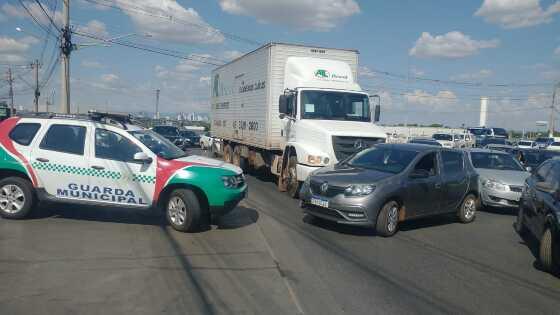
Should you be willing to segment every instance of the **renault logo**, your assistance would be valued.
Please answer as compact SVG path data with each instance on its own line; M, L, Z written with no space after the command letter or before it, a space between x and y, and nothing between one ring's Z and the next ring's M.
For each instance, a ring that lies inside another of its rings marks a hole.
M354 143L353 145L354 149L358 150L362 148L363 148L364 144L362 139L357 139Z
M326 182L325 182L321 184L320 189L321 193L324 194L326 193L329 187L328 183Z

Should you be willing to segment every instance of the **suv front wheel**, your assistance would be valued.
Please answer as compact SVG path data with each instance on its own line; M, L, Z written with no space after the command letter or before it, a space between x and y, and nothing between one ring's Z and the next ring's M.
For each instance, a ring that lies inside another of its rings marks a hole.
M29 216L35 202L35 197L31 183L27 180L19 177L10 177L0 180L0 215L5 218L12 219L22 219Z
M176 230L184 232L191 232L195 231L200 227L201 217L201 211L200 204L196 195L191 190L185 189L176 189L170 194L166 204L166 214L167 220L172 227Z

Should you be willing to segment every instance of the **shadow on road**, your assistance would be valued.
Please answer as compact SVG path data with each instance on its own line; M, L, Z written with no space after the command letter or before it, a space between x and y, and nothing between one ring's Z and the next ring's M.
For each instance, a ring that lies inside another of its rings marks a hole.
M507 208L489 207L484 207L481 211L499 215L512 216L517 216L518 210L518 208Z
M244 207L243 206L239 206L228 214L224 216L216 218L212 223L216 225L218 229L235 229L239 228L256 223L259 219L259 215L257 211L253 209Z
M543 269L541 264L539 260L539 249L540 245L539 240L536 239L533 235L529 233L524 233L526 234L520 235L521 241L520 239L519 244L526 245L535 259L532 265L536 269L540 271L545 272ZM560 278L560 272L558 269L553 275L558 278ZM512 227L515 228L515 222Z

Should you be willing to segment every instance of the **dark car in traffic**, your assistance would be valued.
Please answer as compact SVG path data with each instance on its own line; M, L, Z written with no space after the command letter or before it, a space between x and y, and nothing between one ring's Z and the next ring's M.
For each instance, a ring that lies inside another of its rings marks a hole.
M476 147L483 148L487 147L489 145L508 145L506 138L502 137L485 137L479 141L477 141L476 146Z
M547 271L553 271L559 267L560 259L560 181L560 160L556 159L550 159L541 164L535 171L526 181L521 200L517 220L515 226L517 232L521 235L530 234L539 241L539 260L543 268Z
M372 227L382 236L390 236L397 232L399 222L409 219L446 213L456 213L461 222L466 223L474 220L478 203L478 175L467 161L466 153L458 150L417 144L379 144L355 154L335 165L323 168L314 172L303 184L300 195L303 211L312 216L344 224L359 226Z
M200 135L195 132L191 130L182 130L180 131L180 135L184 140L188 140L189 141L185 142L185 145L192 146L198 146L200 142Z
M180 148L183 149L187 146L189 146L188 139L187 141L181 136L179 128L174 126L163 125L161 126L155 126L151 129L155 132L166 138L168 140Z
M537 168L541 164L545 161L554 158L560 157L560 151L554 151L534 149L522 149L518 151L516 156L520 163L524 166L529 170L533 170Z

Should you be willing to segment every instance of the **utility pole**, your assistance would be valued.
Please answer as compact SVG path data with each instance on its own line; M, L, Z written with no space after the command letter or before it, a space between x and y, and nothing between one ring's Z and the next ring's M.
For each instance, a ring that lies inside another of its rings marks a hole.
M159 107L159 101L160 89L156 89L156 102L155 107L156 115L156 119L158 119L160 118Z
M73 48L71 40L71 32L69 24L70 20L70 10L69 6L70 4L70 0L62 0L63 6L62 15L63 13L63 23L61 41L61 50L62 54L61 63L61 103L60 112L66 114L70 114L70 55Z
M560 87L560 82L559 82L555 84L552 97L552 101L550 109L549 128L549 137L554 137L554 133L555 115L555 106L556 92Z
M12 115L14 112L14 99L13 84L13 80L11 68L10 66L8 69L7 76L9 77L7 78L9 86L9 92L10 104L10 108Z
M38 107L40 93L39 86L38 72L39 66L39 61L36 59L31 65L32 69L34 69L35 86L34 101L34 112L38 112L39 110L39 105Z

